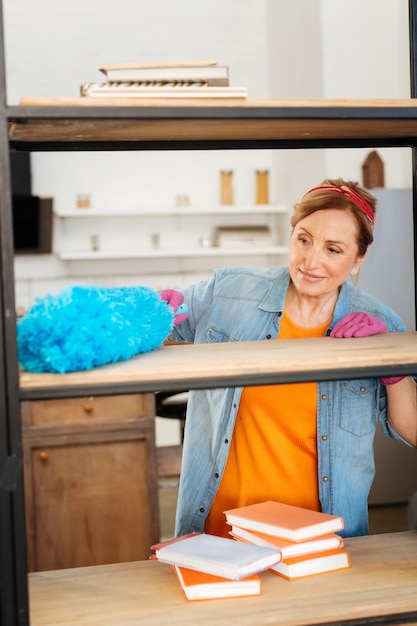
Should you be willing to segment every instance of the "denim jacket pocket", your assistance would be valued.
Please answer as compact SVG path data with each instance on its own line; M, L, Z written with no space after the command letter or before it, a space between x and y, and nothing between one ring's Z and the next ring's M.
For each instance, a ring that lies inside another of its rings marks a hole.
M206 335L207 343L215 343L234 342L238 341L238 339L231 337L230 334L223 330L218 329L212 326L211 326L206 330Z
M343 381L341 384L341 401L340 424L341 429L358 437L363 437L368 435L374 431L376 426L376 416L375 411L377 386L376 382L369 379Z

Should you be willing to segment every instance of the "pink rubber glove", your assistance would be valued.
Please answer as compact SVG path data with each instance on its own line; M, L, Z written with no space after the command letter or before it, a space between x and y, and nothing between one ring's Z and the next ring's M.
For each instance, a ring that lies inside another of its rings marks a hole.
M174 318L174 325L178 325L185 321L188 317L188 309L184 302L184 296L180 291L168 289L169 290L163 290L159 292L160 298L168 303L168 304L176 314Z
M354 312L345 316L335 325L330 334L331 337L343 338L360 337L364 337L377 334L385 334L387 330L385 323L378 318L364 312ZM381 382L385 385L394 384L401 381L405 376L382 377Z
M383 334L387 332L387 329L385 323L377 317L370 315L364 312L353 312L343 317L335 326L331 332L330 336L340 338L363 337L378 334Z

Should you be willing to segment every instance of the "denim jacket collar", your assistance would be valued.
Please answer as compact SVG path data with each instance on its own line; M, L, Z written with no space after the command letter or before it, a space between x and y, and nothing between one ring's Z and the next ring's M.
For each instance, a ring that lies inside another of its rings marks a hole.
M267 312L283 312L288 289L290 282L290 275L287 267L279 267L277 269L276 276L269 289L260 303L259 308Z

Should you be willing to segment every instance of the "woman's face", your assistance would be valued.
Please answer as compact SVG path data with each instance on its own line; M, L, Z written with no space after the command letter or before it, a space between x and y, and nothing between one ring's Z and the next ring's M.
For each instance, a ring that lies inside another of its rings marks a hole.
M289 269L292 281L297 291L301 294L314 297L318 297L336 292L349 275L356 275L365 257L358 257L357 226L355 219L350 213L339 210L326 209L317 211L298 222L294 228L291 236L289 256Z

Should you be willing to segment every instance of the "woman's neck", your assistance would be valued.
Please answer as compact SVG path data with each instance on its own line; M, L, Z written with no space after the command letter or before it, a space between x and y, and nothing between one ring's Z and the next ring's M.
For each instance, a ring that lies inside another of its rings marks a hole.
M293 283L290 283L284 307L284 311L297 325L311 328L319 326L332 318L335 306L338 298L339 292L332 293L317 297L303 295L295 290Z

